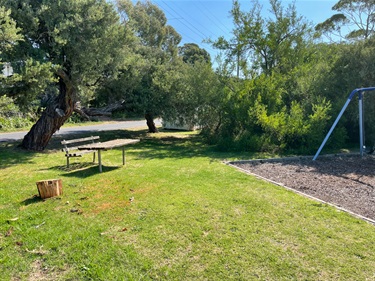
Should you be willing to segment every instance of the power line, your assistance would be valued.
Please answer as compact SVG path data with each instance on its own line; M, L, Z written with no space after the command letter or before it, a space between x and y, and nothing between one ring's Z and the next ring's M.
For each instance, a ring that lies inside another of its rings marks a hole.
M176 14L179 18L177 18L180 23L182 24L195 34L202 38L203 39L205 39L206 35L204 34L198 29L193 25L191 24L182 16L174 9L170 6L164 1L161 1L163 4ZM190 26L186 24L181 20L178 19L181 18L186 21L186 22L190 24Z
M211 30L207 29L207 25L200 25L199 28L191 22L196 22L190 18L186 18L183 12L177 10L181 7L171 5L171 3L166 3L166 1L160 0L154 0L153 4L157 6L166 14L169 21L174 20L178 21L185 29L185 30L176 30L182 37L185 42L191 39L191 43L195 43L198 45L204 45L203 49L204 48L211 53L213 58L216 57L218 50L212 48L211 44L203 41L208 39L207 33L211 34L218 37L218 36L214 34ZM208 17L208 15L203 13L204 18L205 20L209 19L209 21L213 23L212 18ZM201 9L197 9L197 10L201 12ZM197 38L193 38L194 34ZM215 22L214 26L217 26ZM221 29L225 34L225 31ZM175 4L179 2L174 2ZM188 32L186 32L187 28ZM196 39L199 38L199 40Z
M194 29L199 30L200 33L204 34L205 38L206 38L210 37L206 34L210 34L216 36L217 36L213 30L206 27L210 26L211 25L203 24L199 24L199 27L195 27L197 26L197 22L196 18L186 17L187 16L192 15L190 14L186 14L184 18L185 21L190 25L194 27ZM202 13L201 9L195 6L194 3L196 2L192 1L190 4L191 7L195 7L195 10L198 12ZM202 20L203 18L205 23L206 23L208 18L211 21L209 17L206 16L208 15L203 14ZM181 6L180 8L177 4L176 8L179 8L181 11ZM182 11L183 14L187 12L183 11ZM197 15L196 11L194 14ZM215 24L211 26L216 26ZM179 2L175 2L175 4L177 3Z
M166 13L168 13L171 17L169 20L173 19L179 21L182 25L188 29L194 34L198 36L201 41L197 42L197 40L189 35L185 33L180 35L185 39L187 38L193 42L191 43L196 43L199 45L203 44L205 45L205 49L209 49L212 52L216 52L216 50L212 49L210 45L207 43L202 42L209 37L206 35L198 29L183 17L182 17L180 13L173 8L164 1L161 1L163 5L160 5L160 3L156 4L158 6Z
M212 22L216 22L216 25L224 34L229 33L232 31L218 19L215 14L212 13L203 2L199 1L198 2L204 9L208 14L206 14L202 9L201 12ZM226 31L223 29L224 27L226 30Z

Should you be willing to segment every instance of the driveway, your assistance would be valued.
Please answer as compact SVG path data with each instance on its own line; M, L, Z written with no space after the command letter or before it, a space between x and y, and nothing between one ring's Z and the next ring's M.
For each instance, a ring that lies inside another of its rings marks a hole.
M147 128L146 120L139 120L135 121L124 121L118 122L104 123L96 125L83 126L75 127L70 127L62 128L53 135L59 135L79 133L93 132L98 131L106 131L126 129L139 128ZM0 133L0 142L13 141L20 140L24 138L28 131L22 131L20 132ZM155 122L156 126L161 126L161 120L156 118Z

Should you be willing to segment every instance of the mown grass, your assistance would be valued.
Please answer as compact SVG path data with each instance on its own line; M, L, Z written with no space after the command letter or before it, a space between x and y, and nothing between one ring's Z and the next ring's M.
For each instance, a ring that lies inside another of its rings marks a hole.
M142 131L115 131L102 133L101 140L123 137L142 137L142 141L127 148L127 166L121 166L121 149L103 152L103 173L98 173L98 167L90 163L91 155L74 160L71 169L66 168L63 153L59 151L59 139L52 140L47 153L33 153L20 150L12 143L0 143L0 271L2 280L375 280L375 227L329 206L310 200L276 186L242 173L222 163L223 159L249 158L254 155L226 154L217 152L202 143L197 135L189 133L165 133L149 135ZM64 195L42 201L37 195L36 180L62 178Z

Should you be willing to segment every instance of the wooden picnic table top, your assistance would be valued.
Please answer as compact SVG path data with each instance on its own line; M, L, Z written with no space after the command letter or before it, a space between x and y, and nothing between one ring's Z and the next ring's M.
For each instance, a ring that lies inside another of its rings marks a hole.
M116 139L112 140L104 142L100 142L89 144L83 145L78 147L79 150L105 150L112 149L117 147L121 147L127 145L136 143L140 141L139 139Z

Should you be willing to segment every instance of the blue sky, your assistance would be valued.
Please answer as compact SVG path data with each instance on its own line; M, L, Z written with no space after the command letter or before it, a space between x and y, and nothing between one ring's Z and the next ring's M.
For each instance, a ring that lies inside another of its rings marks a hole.
M181 44L188 43L195 43L209 52L213 59L217 52L209 44L201 43L205 39L210 38L214 40L223 35L227 39L231 38L232 20L229 13L232 6L232 0L206 0L202 1L198 0L153 0L152 3L156 4L159 8L163 10L168 20L168 24L174 27L178 33L182 36L182 40ZM324 0L319 0L315 1L307 0L294 0L299 15L304 17L309 21L315 24L319 23L330 17L335 12L330 9L338 1ZM240 0L241 6L243 11L250 11L251 0ZM263 6L263 10L266 16L268 8L269 0L259 0L259 3ZM285 7L289 4L294 2L291 0L280 0Z

